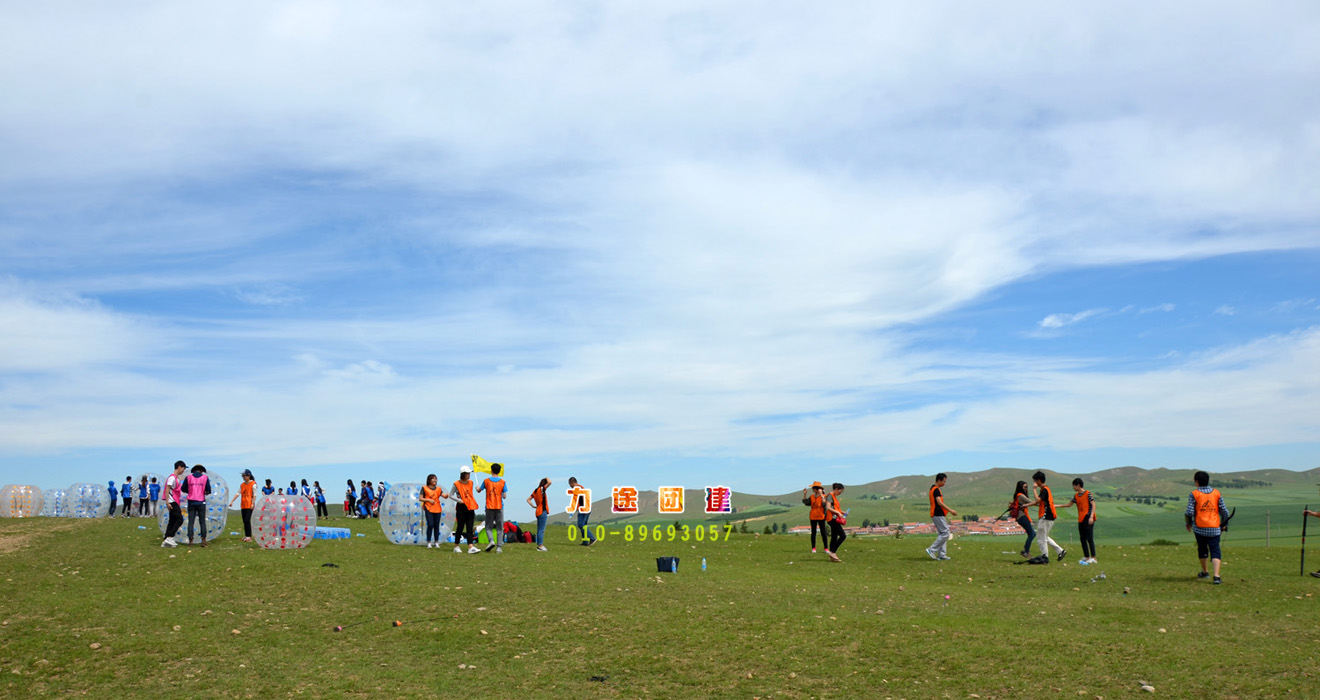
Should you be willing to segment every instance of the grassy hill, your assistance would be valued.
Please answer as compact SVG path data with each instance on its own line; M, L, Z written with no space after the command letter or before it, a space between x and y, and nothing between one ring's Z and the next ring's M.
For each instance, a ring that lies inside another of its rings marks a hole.
M1080 476L1099 499L1097 537L1099 544L1143 542L1159 539L1186 540L1182 515L1194 470L1144 469L1128 465L1087 474L1063 473L1043 469L1060 505L1072 497L1071 480ZM1300 530L1300 510L1304 504L1320 505L1320 468L1304 472L1273 469L1212 474L1212 485L1221 489L1229 508L1236 508L1232 538L1242 543L1265 543L1268 513L1271 542L1287 537L1296 538ZM733 494L734 514L708 517L703 513L704 489L685 490L686 512L680 516L658 515L655 491L640 492L638 515L611 514L609 497L594 499L592 524L619 525L684 521L730 521L760 532L767 526L790 527L807 524L807 509L801 505L801 491L775 495ZM848 486L841 501L851 510L849 524L928 521L927 491L932 483L932 475L910 475ZM950 472L944 500L960 513L992 518L1004 512L1017 480L1030 481L1031 471L991 469L975 472ZM570 516L559 514L551 517L552 524L571 523ZM1072 528L1058 530L1064 539L1071 535ZM1062 520L1072 521L1072 511L1063 511ZM607 488L596 490L593 495L608 494Z

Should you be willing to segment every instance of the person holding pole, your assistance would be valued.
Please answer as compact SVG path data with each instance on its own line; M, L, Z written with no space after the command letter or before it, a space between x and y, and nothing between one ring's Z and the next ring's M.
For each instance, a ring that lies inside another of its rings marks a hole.
M1220 574L1221 564L1220 538L1222 531L1226 530L1229 513L1218 490L1209 487L1209 474L1204 471L1197 471L1194 475L1194 482L1197 488L1189 494L1185 518L1186 530L1195 534L1201 570L1197 577L1201 579L1210 577L1207 568L1207 558L1213 562L1213 584L1219 586L1222 582Z

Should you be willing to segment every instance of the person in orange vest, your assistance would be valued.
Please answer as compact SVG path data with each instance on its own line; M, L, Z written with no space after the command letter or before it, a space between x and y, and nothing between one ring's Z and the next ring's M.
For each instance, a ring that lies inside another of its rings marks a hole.
M834 482L832 486L832 491L826 497L826 505L827 517L831 530L831 539L826 553L832 562L842 562L837 555L837 551L847 536L842 526L846 521L846 513L843 509L838 497L846 489L842 483Z
M1217 585L1221 584L1221 558L1220 539L1222 532L1226 530L1229 514L1219 490L1209 487L1209 474L1204 471L1197 471L1194 475L1194 482L1197 488L1189 494L1188 503L1185 513L1186 529L1195 535L1201 568L1197 578L1202 579L1212 576L1207 572L1207 558L1213 562L1213 584Z
M429 474L419 494L419 500L422 504L424 514L426 522L426 536L427 548L440 547L440 526L443 514L443 499L450 497L438 485L438 480L436 474Z
M1046 484L1046 475L1041 471L1037 471L1033 476L1033 482L1037 491L1037 499L1031 505L1038 505L1037 540L1042 556L1048 561L1050 546L1058 552L1057 557L1058 561L1062 561L1066 555L1066 550L1051 538L1049 534L1057 518L1057 511L1052 498L1052 492Z
M464 465L460 467L460 476L458 481L454 482L450 497L457 501L454 533L456 546L453 552L458 553L462 552L461 544L465 535L469 545L468 554L475 554L479 552L476 543L474 526L475 520L475 512L478 506L473 491L475 485L470 476L472 471L470 466Z
M547 490L552 482L547 478L542 478L537 487L527 499L527 503L535 509L537 528L536 538L537 550L543 552L548 550L544 545L544 536L549 514L548 507Z
M1080 478L1075 478L1072 483L1075 494L1072 500L1059 508L1068 508L1076 505L1078 509L1078 521L1079 537L1083 550L1083 558L1079 561L1079 565L1088 565L1097 563L1095 556L1096 550L1094 540L1094 526L1096 517L1094 495L1084 488L1084 481Z
M239 492L229 503L231 507L235 500L241 499L240 505L244 531L243 542L252 542L251 518L254 507L254 496L255 480L250 469L245 469L241 476L243 480L240 485Z
M494 462L491 466L491 476L484 480L476 491L486 493L486 505L484 526L490 537L490 542L485 551L490 552L492 548L498 553L502 553L503 527L503 518L502 509L503 499L507 492L507 485L501 477L502 465Z
M936 539L925 551L932 559L941 560L947 560L951 559L947 554L947 542L950 537L950 531L947 520L948 515L957 515L956 511L944 503L942 496L942 490L947 480L947 474L940 473L935 476L935 483L929 488L928 495L932 523L938 534Z
M1016 521L1019 526L1023 529L1027 536L1026 540L1020 553L1022 557L1029 557L1030 547L1036 535L1028 510L1031 500L1027 493L1027 485L1025 481L1018 481L1015 487L1015 491L1009 509L1009 517Z
M829 552L829 541L828 522L826 516L825 501L826 497L824 488L820 481L815 481L810 488L810 496L807 489L803 489L803 504L809 506L809 519L811 530L811 552L816 554L816 534L819 529L822 546Z

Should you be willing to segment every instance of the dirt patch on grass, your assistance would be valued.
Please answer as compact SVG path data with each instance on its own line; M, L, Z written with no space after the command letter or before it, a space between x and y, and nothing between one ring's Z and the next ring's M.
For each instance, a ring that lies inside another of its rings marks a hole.
M68 519L24 519L0 530L0 557L31 546L34 542L51 534L73 530L86 526L91 521L84 521Z

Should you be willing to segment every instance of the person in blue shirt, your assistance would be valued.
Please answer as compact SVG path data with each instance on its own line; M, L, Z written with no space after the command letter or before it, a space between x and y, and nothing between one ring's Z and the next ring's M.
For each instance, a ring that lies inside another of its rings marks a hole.
M369 518L371 512L370 505L374 497L373 491L367 481L363 480L360 483L359 511L358 516L361 519Z
M324 491L317 480L313 482L314 501L316 505L316 509L318 518L328 518L328 508Z
M123 517L132 517L132 510L131 506L133 497L133 485L131 476L127 476L125 482L120 485L120 492L123 503L122 508Z
M109 517L114 517L117 509L118 491L114 481L110 480L108 483L110 496L110 500Z
M150 480L149 490L150 504L149 513L154 518L157 514L157 504L159 500L161 492L161 485L157 482L157 478L153 476Z
M137 512L139 516L144 516L148 515L149 496L149 485L147 476L143 475L137 487Z
M356 511L357 493L351 479L347 479L347 488L345 496L345 517L351 517Z
M272 485L272 479L265 479L265 486L261 490L262 494L267 496L271 495L275 493L275 489Z

